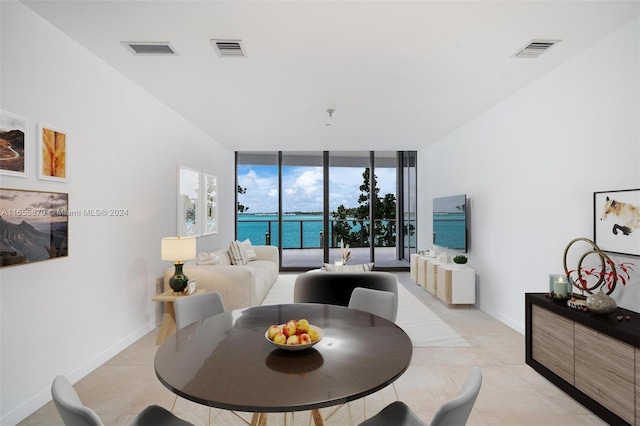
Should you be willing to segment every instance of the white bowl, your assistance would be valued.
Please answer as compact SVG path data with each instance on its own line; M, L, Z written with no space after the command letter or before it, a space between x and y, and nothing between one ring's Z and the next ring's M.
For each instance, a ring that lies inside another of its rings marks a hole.
M265 333L265 339L278 348L289 351L298 351L310 348L320 341L321 341L324 336L324 333L322 329L316 326L310 324L309 328L318 331L319 337L317 341L306 344L290 345L277 343L269 339L268 334L268 329ZM283 326L284 324L280 325Z

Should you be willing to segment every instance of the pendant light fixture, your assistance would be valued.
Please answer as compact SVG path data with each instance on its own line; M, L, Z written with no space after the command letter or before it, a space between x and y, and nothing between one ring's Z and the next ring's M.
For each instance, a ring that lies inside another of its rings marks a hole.
M325 111L328 113L327 121L326 119L325 126L327 126L327 127L332 125L332 120L333 114L335 111L335 109L330 108Z

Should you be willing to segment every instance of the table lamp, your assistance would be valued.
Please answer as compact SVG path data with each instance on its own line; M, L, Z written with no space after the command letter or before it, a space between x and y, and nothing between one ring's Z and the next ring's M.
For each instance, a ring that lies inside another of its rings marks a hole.
M182 293L187 286L188 282L188 277L184 275L183 270L184 261L192 259L196 257L196 239L193 237L166 237L161 239L161 259L165 261L174 261L175 269L174 275L170 278L169 283L175 293Z

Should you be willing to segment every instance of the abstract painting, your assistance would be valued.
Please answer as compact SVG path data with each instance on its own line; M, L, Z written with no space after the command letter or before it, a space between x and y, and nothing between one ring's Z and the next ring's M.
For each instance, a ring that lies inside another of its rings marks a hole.
M39 178L44 180L67 181L67 134L63 131L44 124L39 124Z

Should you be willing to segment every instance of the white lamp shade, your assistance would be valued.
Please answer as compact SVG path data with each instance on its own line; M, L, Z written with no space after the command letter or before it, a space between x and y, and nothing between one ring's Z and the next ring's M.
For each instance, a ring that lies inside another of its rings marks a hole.
M161 239L161 259L165 261L183 261L192 259L196 257L196 239L193 237L166 237Z

